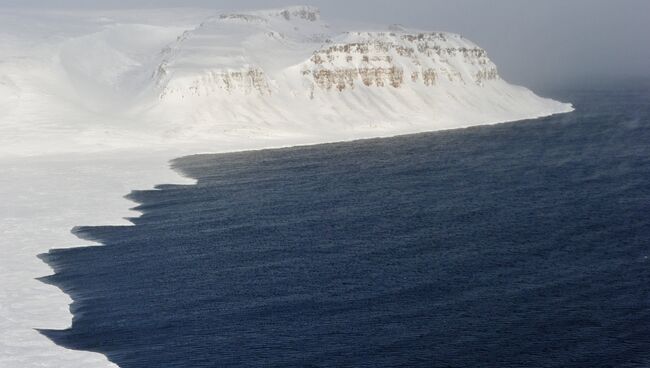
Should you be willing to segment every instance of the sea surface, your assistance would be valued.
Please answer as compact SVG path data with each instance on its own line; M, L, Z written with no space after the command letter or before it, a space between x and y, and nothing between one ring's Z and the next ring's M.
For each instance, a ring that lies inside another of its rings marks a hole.
M130 227L81 227L75 230L81 238L98 240L106 246L56 250L40 256L55 268L56 274L43 280L61 287L74 298L72 329L41 332L64 347L100 352L123 367L650 367L650 88L634 86L563 92L554 96L574 103L577 112L543 119L392 138L276 150L186 157L174 161L175 168L199 181L197 185L162 185L157 190L132 192L130 197L144 214Z

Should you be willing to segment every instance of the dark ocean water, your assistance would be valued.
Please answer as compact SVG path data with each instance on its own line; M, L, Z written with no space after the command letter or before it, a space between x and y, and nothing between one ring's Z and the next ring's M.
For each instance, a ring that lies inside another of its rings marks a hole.
M103 353L123 367L650 367L650 88L615 88L562 94L558 97L575 103L576 113L530 121L394 138L278 150L188 157L175 160L174 167L199 180L196 186L162 186L156 191L137 191L130 195L144 213L132 227L83 227L75 230L80 237L102 241L106 246L52 251L42 256L57 272L44 280L58 285L73 296L74 327L66 331L41 331L64 347Z

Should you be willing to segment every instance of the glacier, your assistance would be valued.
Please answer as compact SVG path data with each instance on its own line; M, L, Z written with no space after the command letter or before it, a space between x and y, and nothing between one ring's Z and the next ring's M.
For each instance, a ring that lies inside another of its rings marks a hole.
M233 12L209 11L202 9L114 10L0 10L0 168L4 174L0 180L0 235L0 367L108 367L115 366L99 354L64 350L37 333L35 328L60 329L70 326L69 297L54 287L36 280L52 271L35 256L50 249L81 245L68 231L76 225L126 224L131 213L129 202L121 197L134 188L149 188L157 183L192 183L169 169L167 160L187 154L268 148L397 135L527 119L572 111L572 105L537 96L528 89L505 82L485 50L458 34L409 29L398 25L359 29L325 23L316 7L300 6L279 9Z

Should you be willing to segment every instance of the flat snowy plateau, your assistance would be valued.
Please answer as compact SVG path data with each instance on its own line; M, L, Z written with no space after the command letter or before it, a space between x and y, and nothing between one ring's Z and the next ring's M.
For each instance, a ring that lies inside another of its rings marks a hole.
M122 218L134 216L123 196L134 189L146 189L157 183L189 183L167 168L169 159L186 154L266 148L386 136L527 119L572 111L571 105L539 97L525 88L511 85L500 78L497 69L483 49L457 34L406 29L397 25L365 30L335 27L322 21L318 10L310 7L291 8L235 13L186 9L131 11L38 11L0 9L0 171L0 251L0 367L112 367L103 355L65 350L51 343L35 329L62 329L70 326L69 297L57 289L36 280L52 271L35 256L52 248L91 245L74 238L69 231L76 225L103 225L129 223Z

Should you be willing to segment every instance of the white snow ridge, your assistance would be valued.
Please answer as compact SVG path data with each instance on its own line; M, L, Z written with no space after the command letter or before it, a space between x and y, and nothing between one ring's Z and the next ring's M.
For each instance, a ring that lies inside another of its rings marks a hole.
M59 367L113 367L105 357L93 353L68 351L53 344L34 329L60 329L70 325L69 298L57 289L34 280L52 271L35 256L52 248L80 245L68 230L77 225L107 225L124 216L132 216L122 196L131 190L181 180L167 168L167 160L183 154L286 146L395 135L525 119L572 111L571 105L539 97L526 88L510 85L499 77L498 70L485 51L460 35L407 29L396 25L369 30L341 30L324 23L317 8L301 6L280 9L231 13L217 12L206 18L205 10L182 9L135 11L56 11L0 10L0 173L0 221L0 368Z

